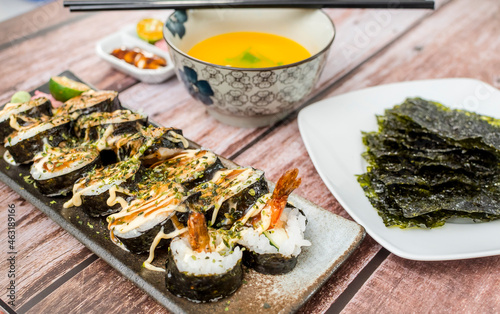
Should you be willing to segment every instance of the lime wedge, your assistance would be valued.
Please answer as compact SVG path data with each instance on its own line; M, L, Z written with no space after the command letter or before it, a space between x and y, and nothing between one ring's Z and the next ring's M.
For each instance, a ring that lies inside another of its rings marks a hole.
M59 77L52 77L49 82L49 88L50 92L55 99L59 101L63 101L64 102L71 98L75 97L90 89L88 86L82 83L75 81L63 76Z

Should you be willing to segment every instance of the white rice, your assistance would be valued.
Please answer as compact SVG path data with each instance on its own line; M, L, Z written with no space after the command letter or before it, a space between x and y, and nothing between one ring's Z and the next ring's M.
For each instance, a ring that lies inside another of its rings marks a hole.
M124 239L135 238L140 236L144 233L151 229L160 224L167 219L171 219L160 214L153 216L149 219L144 219L145 222L141 224L137 227L131 230L124 232L120 227L124 225L119 225L111 231L115 234L114 235Z
M44 132L48 130L71 121L71 118L68 116L58 116L60 117L55 117L48 121L33 125L25 126L27 127L23 127L18 131L11 134L12 138L5 139L4 147L10 147L15 145L20 142L33 137L40 133Z
M226 273L234 267L242 257L242 252L239 247L235 247L233 251L215 252L210 253L206 252L197 252L192 250L188 240L186 237L178 237L173 240L170 245L174 260L180 272L185 272L196 275L213 275Z
M65 175L83 168L96 160L99 155L90 149L87 151L80 151L72 152L70 148L69 150L61 149L53 153L48 154L44 152L37 153L34 158L38 162L34 162L30 169L31 176L36 180L46 180ZM51 160L49 159L60 161L57 158L61 155L65 155L64 159L60 159L63 163L70 164L58 171L48 171L43 167ZM94 154L94 158L78 158L81 156L87 155L90 153Z
M257 231L252 228L247 228L241 232L241 239L238 240L238 243L259 254L274 253L274 254L279 253L285 256L297 256L300 254L302 246L309 246L311 245L310 241L304 239L304 234L306 227L306 217L300 213L298 209L294 208L288 208L287 206L284 210L280 218L285 224L284 228L289 238L278 244L279 250L275 247L271 245L269 239L263 234L259 235Z

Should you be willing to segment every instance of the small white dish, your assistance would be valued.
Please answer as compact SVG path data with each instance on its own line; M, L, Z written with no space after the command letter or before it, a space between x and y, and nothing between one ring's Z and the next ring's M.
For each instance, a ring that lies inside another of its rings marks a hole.
M496 255L500 254L500 220L483 223L446 223L443 227L432 229L409 229L387 228L364 194L356 179L355 175L366 172L366 164L360 155L365 149L361 140L361 131L377 131L376 114L383 114L384 110L402 102L409 97L419 97L440 102L449 107L464 109L500 119L500 91L481 81L470 79L438 79L390 84L365 89L326 99L307 107L300 112L298 118L299 129L308 152L321 178L343 207L377 242L396 255L408 259L429 261L463 259Z
M136 36L131 35L131 27L125 27L122 31L109 35L98 42L96 46L96 52L102 59L106 61L114 68L140 80L140 81L148 83L160 83L174 75L174 66L168 53L140 39ZM132 48L137 47L157 55L166 59L167 65L164 67L156 69L140 69L126 62L115 57L110 54L113 50L122 47Z

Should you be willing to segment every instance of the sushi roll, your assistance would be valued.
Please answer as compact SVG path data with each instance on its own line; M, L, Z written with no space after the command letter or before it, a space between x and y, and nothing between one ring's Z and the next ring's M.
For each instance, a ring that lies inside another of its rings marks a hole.
M78 120L74 128L76 136L87 141L99 139L106 130L111 127L112 129L110 136L128 133L130 134L139 132L142 126L146 125L148 119L146 115L139 113L134 113L129 110L117 110L112 112L95 112L84 116L79 119Z
M73 197L63 205L64 209L74 206L81 207L83 211L94 217L105 216L118 211L122 208L127 206L135 197L133 191L141 177L143 170L140 162L136 159L132 159L101 168L97 168L78 180L72 187Z
M21 128L17 131L9 135L4 141L4 145L10 155L17 164L27 163L32 161L35 155L43 150L45 140L50 146L55 147L59 145L62 142L69 138L70 129L70 125L73 120L73 116L56 116L46 121L39 121L38 123Z
M84 92L80 95L72 98L66 101L63 106L59 107L54 113L56 115L71 114L76 113L80 115L85 115L94 112L111 112L120 109L121 107L118 97L118 93L114 91L98 91L91 90Z
M267 182L264 178L264 172L250 167L219 170L213 175L212 179L197 186L190 191L193 196L188 199L189 207L196 211L205 213L209 226L215 228L223 228L228 229L250 209L260 197L268 192Z
M162 160L164 160L177 153L190 147L187 139L183 137L181 129L169 128L157 128L160 130L154 131L147 135L147 140L145 144L147 148L144 152L142 159L144 164L150 165Z
M166 160L150 166L153 170L153 175L157 180L172 181L183 184L188 190L212 178L213 174L225 167L217 156L212 152L205 150L185 150L172 156Z
M95 168L100 166L99 151L92 147L81 146L72 148L70 147L50 147L35 155L33 164L29 172L35 181L40 192L48 196L53 196L64 195L70 191L74 183L85 174Z
M244 252L244 262L245 266L252 268L261 273L275 275L288 273L293 270L297 262L297 258L301 251L301 247L312 245L309 241L304 239L304 234L306 227L306 217L299 209L287 205L288 196L300 183L300 179L297 179L298 170L294 169L287 172L280 178L272 194L264 195L252 208L234 227L240 229L238 243L247 249Z
M242 259L242 252L240 248L232 246L230 239L225 239L226 234L221 230L207 229L204 214L191 211L188 222L188 233L173 239L170 245L166 267L165 283L168 290L173 294L187 299L194 302L213 302L233 294L241 286L243 278Z
M114 150L119 160L125 160L136 155L140 157L146 167L158 162L164 160L177 153L189 148L189 143L182 135L182 131L177 129L171 128L157 127L150 126L142 128L140 132L131 135L112 137L108 140L108 146Z
M45 117L47 118L51 116L52 112L52 105L49 99L42 97L23 103L7 103L0 112L0 140L4 140L8 135L24 126L35 123L37 122L37 118Z
M185 192L182 186L173 182L167 183L162 182L149 187L142 193L138 193L138 198L125 207L119 212L111 215L107 217L108 225L110 232L110 236L114 243L131 252L137 254L149 252L156 236L159 232L168 233L175 231L178 223L176 214L185 197ZM156 246L160 247L166 243L163 241Z

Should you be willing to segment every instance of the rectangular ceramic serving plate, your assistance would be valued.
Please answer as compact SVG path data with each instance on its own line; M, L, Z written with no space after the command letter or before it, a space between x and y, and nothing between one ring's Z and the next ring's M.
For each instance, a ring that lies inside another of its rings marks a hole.
M299 113L298 122L301 135L311 158L319 174L327 186L347 212L379 243L393 253L403 258L428 261L473 258L500 254L500 241L496 240L500 237L500 220L483 223L447 223L442 227L431 229L410 228L412 229L387 228L370 203L356 179L356 175L365 173L367 164L360 155L365 151L362 141L362 131L374 131L378 129L375 115L382 115L385 110L403 102L408 97L418 97L439 102L451 108L463 109L500 119L500 91L486 83L471 79L455 78L404 82L378 86L355 91L323 100L304 109Z
M297 311L338 268L360 244L365 235L364 229L356 223L331 213L300 197L291 194L290 201L307 215L308 222L305 238L311 241L312 245L303 249L295 269L289 274L277 276L259 274L251 270L245 274L245 284L233 295L219 302L200 304L193 303L173 295L165 288L164 273L151 271L140 267L148 255L137 255L124 251L110 241L105 218L94 218L87 215L79 208L66 209L61 206L69 197L51 198L45 197L33 185L26 183L23 177L29 175L29 166L10 166L1 158L0 163L0 179L28 201L43 212L97 255L138 286L166 308L175 313L222 313L228 305L231 311L252 312L257 313L265 307L271 313L281 312L285 313ZM163 267L166 259L166 249L158 249L154 264ZM59 74L81 81L70 71ZM233 162L221 158L228 167L236 167ZM39 91L48 92L47 84L38 88ZM4 147L0 151L3 156ZM192 142L194 146L200 146Z

